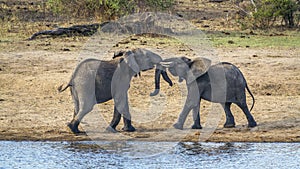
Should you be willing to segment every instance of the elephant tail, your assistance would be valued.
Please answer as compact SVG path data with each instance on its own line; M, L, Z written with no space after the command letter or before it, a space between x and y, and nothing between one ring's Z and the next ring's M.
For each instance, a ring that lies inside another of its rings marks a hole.
M252 101L252 107L251 105L250 112L251 112L253 108L255 103L255 99L247 84L246 82L246 88L249 94L251 95L252 99L253 103Z
M63 92L64 91L69 87L72 86L69 82L69 84L63 88L63 84L58 87L57 89L59 93Z

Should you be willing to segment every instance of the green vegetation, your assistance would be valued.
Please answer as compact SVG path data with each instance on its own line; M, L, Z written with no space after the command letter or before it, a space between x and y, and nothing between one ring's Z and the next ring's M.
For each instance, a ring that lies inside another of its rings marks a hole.
M8 43L16 39L26 39L36 32L43 30L52 30L58 27L68 27L74 25L97 23L109 20L113 20L125 15L128 15L135 12L156 11L167 11L172 10L172 14L182 10L181 6L187 5L188 8L184 7L184 11L191 11L193 16L201 21L203 6L194 6L201 11L193 11L191 5L195 5L191 0L184 0L180 3L176 0L39 0L34 2L25 0L23 1L6 1L0 4L0 36L0 44ZM300 0L255 0L255 6L248 0L242 2L249 2L245 8L240 3L239 7L243 8L248 12L247 16L239 18L239 23L243 26L241 31L237 25L235 18L228 18L232 23L232 27L226 27L227 22L223 22L223 17L218 14L221 8L215 8L215 3L205 3L205 6L213 12L206 13L214 19L203 19L203 22L195 22L195 25L202 29L210 31L213 30L233 30L238 31L228 34L215 32L207 34L215 46L242 47L300 47L300 33L298 33L300 27L299 23L300 19ZM232 5L233 2L225 1L220 4ZM189 15L183 12L178 12L180 14L182 13L184 17ZM251 34L251 29L256 34ZM203 25L209 25L205 29ZM213 23L222 23L221 25Z
M104 19L104 20L109 19L114 19L114 18L130 14L136 12L147 11L151 10L152 11L162 11L170 9L173 5L175 0L117 0L48 0L47 5L54 14L61 15L66 15L76 17L94 17Z
M300 10L300 4L297 4L295 0L262 0L258 7L257 12L254 13L254 18L258 27L268 27L273 26L275 22L279 19L283 20L285 24L285 26L290 27L294 27L295 25L295 21L294 17L295 13L299 8Z
M298 48L300 45L300 33L298 32L293 32L287 31L287 32L279 34L274 34L270 33L266 34L264 33L256 34L235 32L227 33L227 35L223 33L211 33L207 34L212 43L215 47L235 47L256 48L262 48L266 47L275 48Z
M299 25L300 15L300 1L298 0L260 0L253 2L250 6L250 4L246 5L244 11L249 11L247 12L248 16L242 19L244 20L241 20L237 21L241 24L242 28L245 28L251 26L255 28L260 28L267 29L272 27L281 26L290 27L288 28L296 27Z

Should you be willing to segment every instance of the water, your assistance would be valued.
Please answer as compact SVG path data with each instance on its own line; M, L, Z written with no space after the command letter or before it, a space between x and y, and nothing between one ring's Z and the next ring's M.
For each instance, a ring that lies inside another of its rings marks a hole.
M250 169L285 168L291 169L300 168L300 143L198 143L186 142L182 143L162 142L139 142L135 141L129 142L24 142L0 141L0 168L37 168L41 169L48 168L223 168L229 169L232 168L252 168Z

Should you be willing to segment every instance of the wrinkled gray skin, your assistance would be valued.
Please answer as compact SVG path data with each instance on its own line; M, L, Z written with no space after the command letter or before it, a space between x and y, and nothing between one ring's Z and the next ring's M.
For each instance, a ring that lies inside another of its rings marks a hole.
M211 62L209 59L199 58L192 61L191 59L184 57L174 58L166 59L160 63L163 67L168 68L169 72L174 76L179 76L179 81L186 80L186 82L188 93L186 101L182 111L179 116L178 121L173 126L178 129L183 129L183 125L190 110L193 110L193 117L194 123L191 129L201 129L202 127L200 123L200 103L202 99L221 104L226 114L226 121L223 127L228 128L235 127L235 121L230 109L231 104L234 103L240 107L244 113L248 121L248 127L255 127L257 124L250 112L254 106L254 98L247 85L245 78L239 69L232 64L224 62L211 66ZM245 90L246 88L253 100L253 104L250 111L246 103L246 97Z
M122 58L118 57L110 61L105 61L94 59L88 59L81 62L76 68L71 79L66 87L62 88L62 85L58 89L60 93L70 87L75 107L73 120L67 125L73 133L80 133L78 126L83 117L90 112L95 104L103 103L114 98L114 113L113 118L110 124L107 128L107 130L114 132L121 118L121 114L123 115L124 125L123 131L135 131L135 129L131 123L131 117L129 112L127 91L128 91L130 83L132 77L140 73L140 71L145 71L154 68L154 66L162 60L160 56L146 49L136 49L125 52ZM159 70L159 71L169 84L172 85L172 82L167 75L165 71ZM155 76L155 83L159 83L160 76ZM156 91L150 95L157 95ZM123 53L118 53L120 57ZM156 84L155 86L160 86Z

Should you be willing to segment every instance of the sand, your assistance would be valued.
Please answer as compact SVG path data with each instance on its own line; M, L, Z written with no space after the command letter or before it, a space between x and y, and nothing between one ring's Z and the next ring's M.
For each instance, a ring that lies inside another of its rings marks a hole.
M33 41L14 41L8 44L0 53L0 140L23 140L64 141L97 140L132 140L155 141L202 141L225 142L300 142L300 48L251 48L241 47L233 48L227 47L215 48L220 61L230 62L238 66L246 77L249 86L255 97L256 102L252 113L259 126L252 128L248 128L246 119L242 111L233 105L232 109L236 122L236 128L222 128L225 121L225 113L221 110L212 111L212 107L219 107L203 100L201 104L201 118L202 130L190 130L192 115L191 112L182 130L175 130L172 126L176 121L184 103L185 97L185 83L179 84L176 78L170 75L175 85L171 87L161 81L162 89L159 95L152 98L148 95L154 89L154 70L143 72L141 77L133 78L129 92L129 97L133 124L138 130L132 133L122 132L122 121L117 128L119 133L106 133L105 128L109 123L112 117L113 107L113 101L109 101L103 104L95 106L94 110L83 121L79 128L86 131L88 135L74 135L68 128L66 124L72 120L73 112L73 104L69 90L62 93L57 93L57 87L68 82L74 69L83 57L78 55L88 38L73 38L41 39ZM161 111L152 112L154 106ZM174 51L183 51L174 46ZM247 104L252 105L250 97Z

